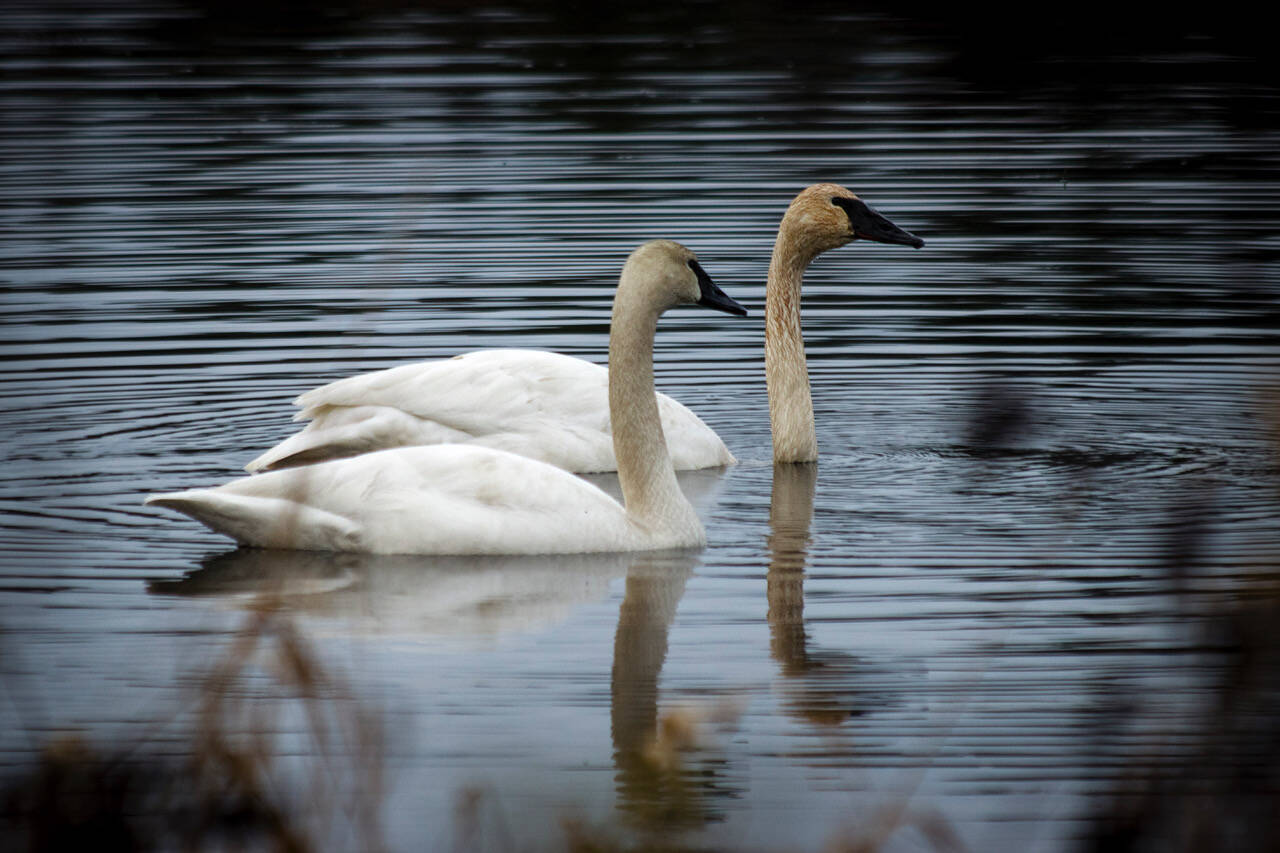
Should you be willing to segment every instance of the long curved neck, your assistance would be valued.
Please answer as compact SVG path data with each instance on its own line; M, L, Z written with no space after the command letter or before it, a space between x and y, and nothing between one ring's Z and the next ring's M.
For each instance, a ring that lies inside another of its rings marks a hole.
M687 521L695 513L680 489L664 438L654 384L653 343L660 312L620 287L613 309L609 351L609 405L618 474L628 516L641 526L653 529Z
M813 256L801 249L792 238L785 220L776 240L769 270L766 293L765 367L775 463L808 462L817 460L818 448L801 324L801 286L804 273Z

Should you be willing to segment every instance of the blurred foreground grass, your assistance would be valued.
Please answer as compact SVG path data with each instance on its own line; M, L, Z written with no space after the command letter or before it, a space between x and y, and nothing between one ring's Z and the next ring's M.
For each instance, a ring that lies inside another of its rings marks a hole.
M2 796L4 849L41 851L226 850L383 850L381 828L383 734L379 718L355 699L347 686L325 668L290 616L280 608L259 605L248 612L245 622L221 657L196 679L193 721L179 746L162 742L104 746L77 734L51 738L33 768L5 785ZM291 713L304 716L309 755L296 767L281 761L281 732L290 729L284 722ZM157 719L154 729L161 732L165 722Z

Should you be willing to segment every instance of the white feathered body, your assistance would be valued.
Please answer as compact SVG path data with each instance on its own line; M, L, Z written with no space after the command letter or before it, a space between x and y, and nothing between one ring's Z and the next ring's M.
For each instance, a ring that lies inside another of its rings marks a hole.
M302 408L294 420L309 420L307 427L251 462L245 470L260 471L282 464L299 464L360 454L392 447L462 443L504 450L577 473L604 472L617 470L608 404L608 368L578 358L539 350L499 349L472 352L449 359L412 364L342 379L303 394L294 402ZM665 438L675 469L686 470L729 465L736 461L720 438L691 410L663 393L657 396Z
M651 527L629 516L623 506L597 487L559 468L505 451L457 444L398 448L238 479L219 487L153 495L145 502L175 509L246 545L273 548L416 554L469 554L580 553L694 547L705 545L705 534L695 513Z
M422 382L450 404L430 420L458 434L495 435L494 424L520 410L559 442L576 431L565 423L597 409L596 392L610 415L591 414L590 423L610 425L624 505L563 468L503 449L466 443L397 447L244 477L216 488L153 495L145 502L175 509L246 545L273 548L415 554L470 555L586 553L687 548L705 546L707 536L694 508L681 492L667 448L653 376L653 345L659 317L675 305L697 303L739 315L747 312L714 285L689 249L671 241L648 241L628 256L616 292L611 322L609 370L546 353L480 353L443 364L490 360L524 364L541 361L558 367L530 373L479 369ZM414 366L341 382L303 396L304 413L336 407L351 387L418 398Z

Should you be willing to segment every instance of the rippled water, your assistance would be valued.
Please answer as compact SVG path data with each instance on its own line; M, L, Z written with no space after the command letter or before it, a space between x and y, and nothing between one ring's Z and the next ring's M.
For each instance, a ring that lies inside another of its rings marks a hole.
M1070 39L1012 47L954 20L925 25L824 7L806 22L768 5L728 18L655 10L633 19L548 5L420 9L389 2L353 15L318 5L303 19L245 7L236 14L165 2L104 8L30 2L0 10L0 158L3 470L0 492L0 659L4 664L0 765L19 775L47 740L74 729L97 741L188 750L193 680L237 642L255 600L279 598L321 660L382 718L387 731L384 830L394 850L459 841L458 793L482 790L486 845L500 850L556 838L565 815L729 848L810 849L903 805L947 825L969 849L1070 849L1087 835L1116 775L1195 752L1194 733L1230 660L1204 634L1216 618L1276 583L1280 484L1265 415L1279 360L1280 94L1243 39L1118 38L1099 49ZM627 251L654 236L680 239L753 315L744 321L688 310L665 317L657 343L658 383L716 427L742 464L681 479L707 522L710 546L700 554L484 561L244 553L191 521L140 507L145 493L223 482L292 429L290 399L302 390L351 373L488 346L541 347L604 362L611 290ZM772 468L762 362L764 279L777 222L794 192L819 179L844 183L928 243L922 251L861 243L821 257L806 276L804 322L822 455L817 467ZM645 748L658 721L702 720L708 738L671 773ZM899 830L896 844L929 846L916 824Z

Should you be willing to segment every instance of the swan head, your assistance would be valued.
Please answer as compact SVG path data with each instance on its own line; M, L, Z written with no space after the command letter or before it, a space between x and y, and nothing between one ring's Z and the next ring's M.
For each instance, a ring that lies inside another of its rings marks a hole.
M746 309L722 291L699 264L695 253L681 244L667 240L655 240L642 245L632 252L623 268L619 289L619 296L625 291L646 291L644 299L664 310L682 304L695 304L740 316L746 316Z
M811 257L860 239L919 248L925 244L922 239L896 225L846 188L832 183L814 184L800 192L791 203L783 219L780 237L784 232Z

